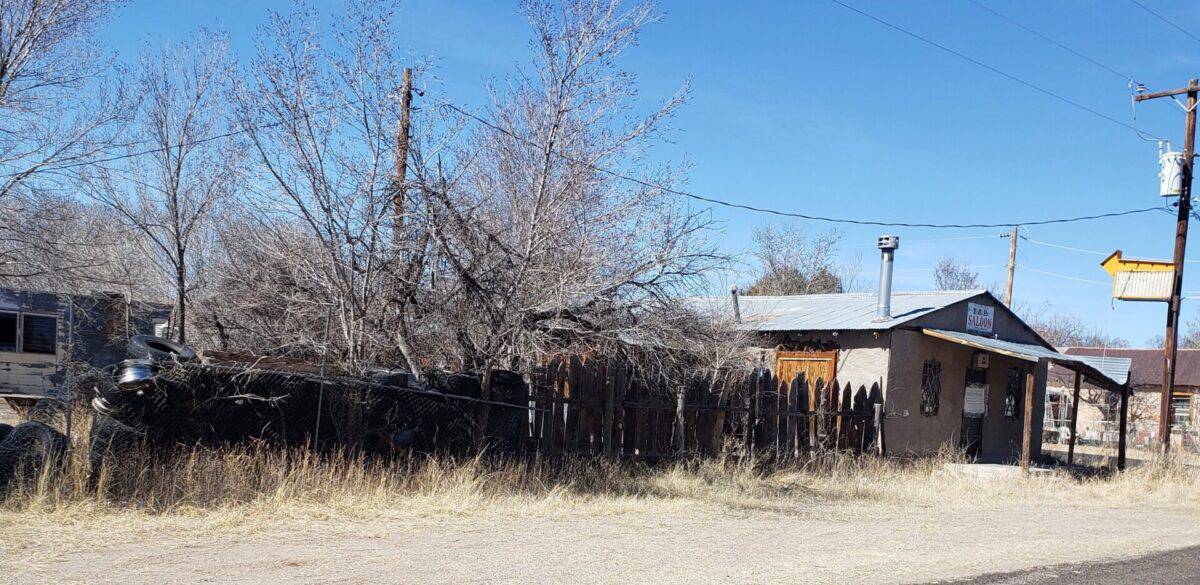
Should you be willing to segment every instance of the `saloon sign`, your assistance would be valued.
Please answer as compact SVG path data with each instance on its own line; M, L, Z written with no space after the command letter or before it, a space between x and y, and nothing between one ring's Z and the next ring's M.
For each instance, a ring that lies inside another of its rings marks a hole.
M968 303L967 307L966 324L966 330L984 333L991 333L993 328L994 318L994 307L973 303Z

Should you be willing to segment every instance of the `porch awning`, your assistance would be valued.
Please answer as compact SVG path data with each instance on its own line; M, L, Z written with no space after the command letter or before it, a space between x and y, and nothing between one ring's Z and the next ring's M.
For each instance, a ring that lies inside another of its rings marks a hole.
M1014 342L955 331L925 328L921 331L929 336L982 350L996 353L1028 361L1036 362L1045 359L1060 366L1082 374L1093 383L1114 390L1121 388L1127 378L1128 370L1122 375L1116 373L1112 367L1106 367L1102 370L1099 365L1081 356L1064 354L1039 345Z

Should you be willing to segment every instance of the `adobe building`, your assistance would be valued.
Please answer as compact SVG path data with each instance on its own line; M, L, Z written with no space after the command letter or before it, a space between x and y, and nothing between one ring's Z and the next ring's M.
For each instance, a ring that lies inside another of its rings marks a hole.
M1086 358L1060 353L986 290L891 293L892 254L898 246L898 237L879 238L883 256L879 292L775 296L738 296L735 290L732 298L705 298L710 308L731 307L743 327L756 333L763 367L772 368L779 379L803 373L807 380L832 381L882 397L885 412L884 443L886 452L895 455L932 455L945 446L960 447L979 461L1006 462L1019 461L1024 465L1040 456L1048 368L1052 362L1105 388L1118 389L1122 386Z

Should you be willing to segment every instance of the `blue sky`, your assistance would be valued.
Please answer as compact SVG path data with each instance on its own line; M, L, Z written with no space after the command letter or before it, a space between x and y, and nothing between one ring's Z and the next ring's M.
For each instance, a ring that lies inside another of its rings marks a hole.
M1140 140L1131 130L1070 106L867 19L827 0L742 2L661 2L665 20L649 28L623 65L638 76L644 108L672 94L685 80L692 79L692 99L672 121L669 141L654 148L655 159L689 165L687 190L730 201L816 215L909 222L1002 223L1084 215L1158 205L1156 144ZM1123 122L1132 121L1127 81L1012 25L967 0L906 2L843 0L849 4ZM1200 42L1166 25L1127 0L1083 1L980 0L983 4L1155 89L1178 87L1200 73ZM514 1L408 0L399 8L398 31L414 57L433 59L432 79L420 80L462 105L482 105L484 81L507 75L528 58L528 29ZM1111 302L1099 256L1022 241L1014 294L1019 301L1077 315L1103 331L1138 344L1162 331L1166 307L1160 303ZM883 232L900 234L896 289L932 289L932 266L946 254L978 268L983 281L1003 284L1008 245L997 229L951 230L863 227L802 221L797 224L814 232L834 229L843 236L842 255L862 257L862 287L873 287L877 263L874 239ZM113 17L102 34L123 58L132 59L143 45L181 39L201 25L229 32L235 53L249 56L268 9L288 10L289 2L136 0ZM1037 241L1102 252L1121 249L1129 256L1169 258L1174 218L1164 212L1026 230ZM721 246L733 253L745 252L754 228L779 219L715 207L713 214L722 223ZM1150 132L1182 142L1183 114L1172 103L1139 105L1138 125ZM1200 3L1183 0L1142 0L1146 5L1200 37ZM1200 263L1187 266L1184 288L1200 297ZM1184 302L1185 321L1200 312L1199 300ZM337 12L338 2L316 3L325 13ZM1200 260L1199 232L1188 258Z

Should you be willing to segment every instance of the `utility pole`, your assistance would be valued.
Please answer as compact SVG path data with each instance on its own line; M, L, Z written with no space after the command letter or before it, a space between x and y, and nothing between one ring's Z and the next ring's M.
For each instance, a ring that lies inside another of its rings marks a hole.
M1009 236L1010 240L1009 255L1005 299L1005 304L1010 310L1012 307L1012 300L1017 242L1019 235L1019 226L1014 225Z
M1187 100L1182 175L1182 187L1179 200L1174 243L1172 288L1167 314L1164 349L1164 371L1161 392L1159 431L1160 448L1163 454L1169 452L1172 411L1171 403L1174 387L1176 367L1178 327L1186 243L1191 208L1192 174L1195 144L1197 98L1200 93L1200 80L1191 79L1187 88L1136 95L1134 99L1138 102L1159 98L1187 94Z
M410 112L412 93L412 68L404 68L402 76L401 111L400 123L397 136L395 191L393 198L393 238L398 250L402 243L404 218L406 211L406 188L407 160L409 151L410 135Z

